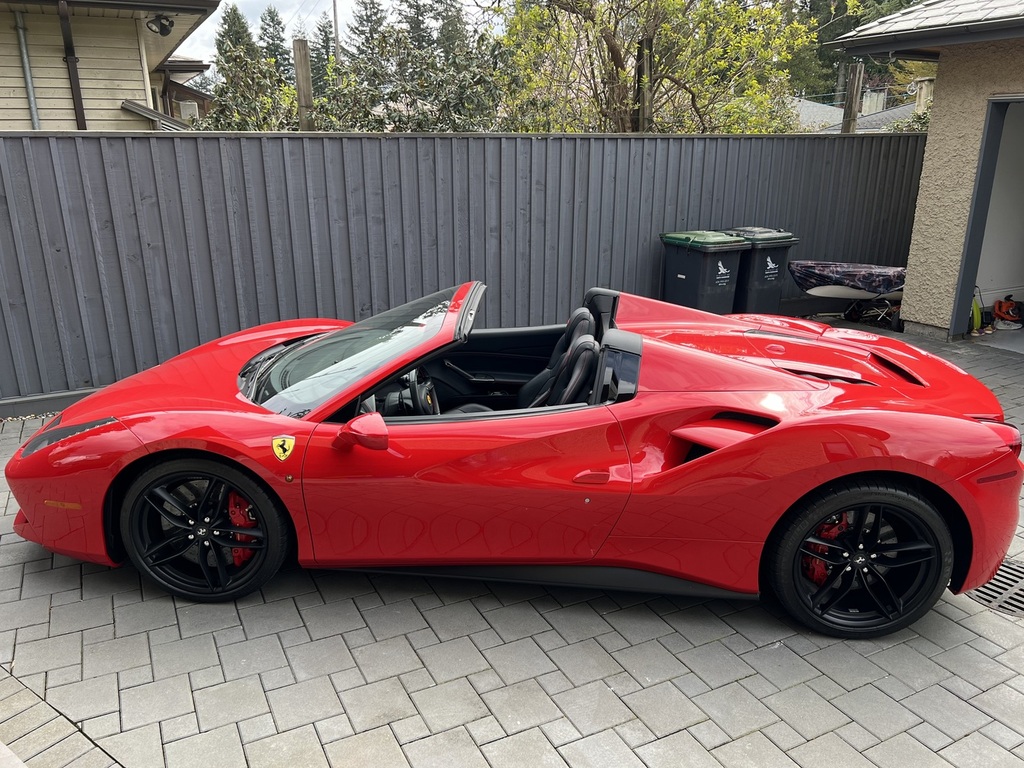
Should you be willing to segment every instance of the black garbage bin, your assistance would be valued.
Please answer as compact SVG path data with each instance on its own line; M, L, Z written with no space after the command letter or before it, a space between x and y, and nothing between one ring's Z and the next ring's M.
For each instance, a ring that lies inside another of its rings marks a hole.
M664 275L662 299L668 302L722 314L732 312L741 252L750 248L744 238L711 231L689 231L675 233L662 233L661 238L665 248Z
M741 255L733 312L777 314L780 307L782 288L787 270L789 249L800 241L790 233L782 230L763 227L738 227L722 231L728 235L743 238L747 245Z

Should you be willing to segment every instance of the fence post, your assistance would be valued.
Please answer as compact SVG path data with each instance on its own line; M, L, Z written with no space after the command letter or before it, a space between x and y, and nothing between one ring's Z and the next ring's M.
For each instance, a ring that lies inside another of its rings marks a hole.
M858 61L850 66L850 73L848 77L841 133L856 133L857 121L860 112L864 69L864 63Z
M300 131L312 131L313 127L310 111L312 107L313 97L310 62L309 48L307 40L300 38L293 38L293 58L296 80L296 91L298 108L299 126Z

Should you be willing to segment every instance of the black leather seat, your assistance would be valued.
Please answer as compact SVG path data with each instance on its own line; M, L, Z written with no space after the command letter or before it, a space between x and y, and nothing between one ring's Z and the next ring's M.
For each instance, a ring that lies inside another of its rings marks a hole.
M576 340L586 335L593 336L596 324L593 315L587 308L582 307L574 310L567 323L565 331L554 347L547 366L519 389L517 397L518 408L527 408L545 404L553 384L563 366L567 354Z
M592 340L597 325L593 315L589 309L582 307L577 309L571 314L563 334L555 344L546 367L522 386L517 395L517 408L529 408L555 404L549 401L552 389L559 375L569 363L569 354L575 343L584 336L589 336ZM469 403L447 411L445 413L463 413L484 412L493 410L487 406L475 403Z
M564 364L557 373L543 405L550 406L587 402L594 384L600 347L592 335L587 334L576 339L567 353Z

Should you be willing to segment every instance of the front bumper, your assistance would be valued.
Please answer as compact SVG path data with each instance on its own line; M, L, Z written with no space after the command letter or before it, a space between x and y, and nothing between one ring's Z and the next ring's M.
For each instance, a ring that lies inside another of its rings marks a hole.
M110 555L104 510L108 492L117 474L132 461L147 453L141 443L126 427L116 421L74 436L25 456L20 449L7 465L5 472L12 493L20 508L14 523L14 531L24 539L38 543L52 552L107 565L118 564Z
M115 567L120 563L110 558L104 537L102 524L94 525L91 516L74 516L63 514L59 510L41 515L34 515L32 521L23 509L18 511L14 523L14 532L26 540L37 543L55 553L69 556L78 559ZM100 531L100 536L92 535L92 531Z

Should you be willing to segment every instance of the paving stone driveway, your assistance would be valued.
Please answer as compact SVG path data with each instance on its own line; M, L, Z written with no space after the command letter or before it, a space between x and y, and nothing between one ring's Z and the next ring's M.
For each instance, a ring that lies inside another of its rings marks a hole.
M1024 621L993 612L964 596L946 596L935 610L911 628L877 641L840 642L798 629L757 603L683 600L661 596L335 572L284 572L260 593L229 604L194 604L172 598L140 580L133 568L110 570L49 554L10 532L16 505L0 479L0 667L0 707L0 740L29 765L219 766L454 767L558 766L591 767L814 766L1024 766ZM1000 350L919 342L984 379L1001 398L1011 419L1024 425L1024 357ZM38 425L38 421L0 423L0 462ZM1020 529L1012 553L1024 552ZM11 755L0 747L0 766Z

